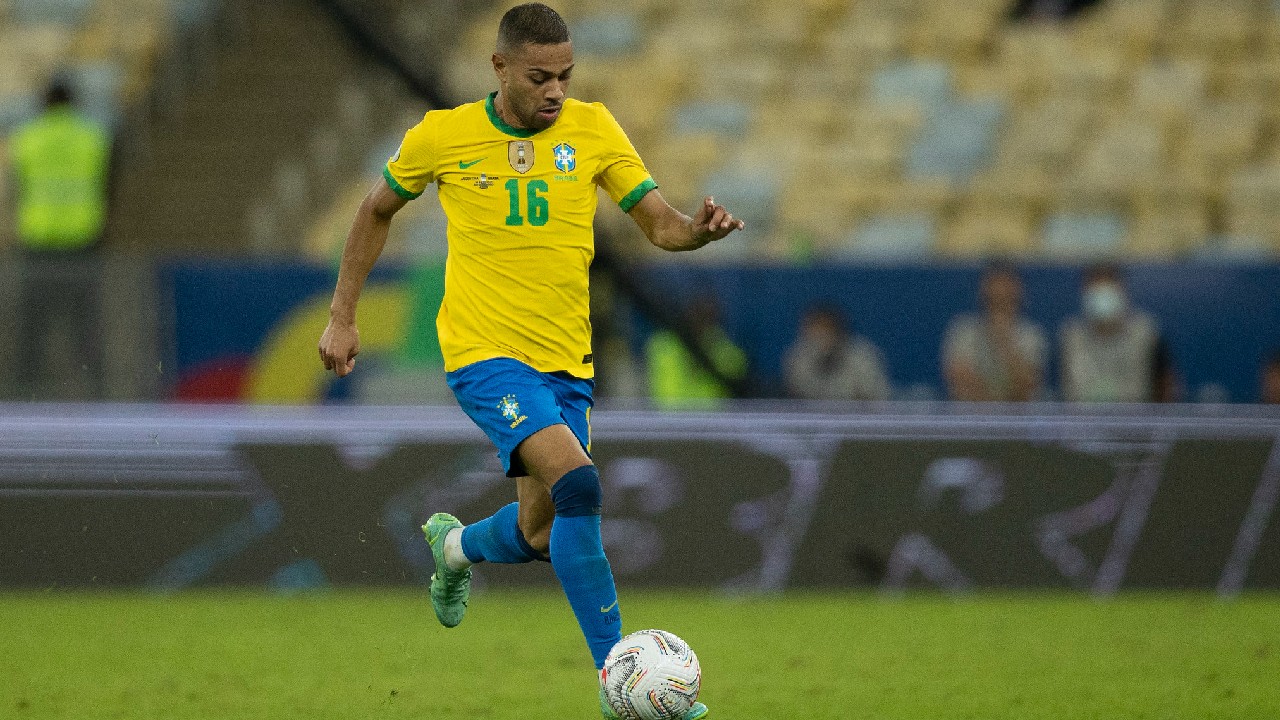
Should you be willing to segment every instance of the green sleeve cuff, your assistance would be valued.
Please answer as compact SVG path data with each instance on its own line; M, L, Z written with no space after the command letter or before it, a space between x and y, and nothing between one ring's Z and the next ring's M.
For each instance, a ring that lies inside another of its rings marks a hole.
M648 193L657 187L656 182L651 178L647 178L618 202L619 206L623 212L628 212Z
M398 183L391 173L389 167L384 167L383 172L383 176L391 189L400 197L408 201L418 198L422 194L421 192L415 193L408 190Z

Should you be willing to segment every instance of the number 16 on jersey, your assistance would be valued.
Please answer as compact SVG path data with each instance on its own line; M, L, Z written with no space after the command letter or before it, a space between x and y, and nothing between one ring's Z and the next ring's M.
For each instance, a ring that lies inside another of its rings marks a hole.
M504 187L508 191L510 203L510 213L505 220L507 226L522 226L527 218L521 214L521 194L525 196L528 223L533 226L542 226L547 223L549 214L549 204L546 198L538 194L547 192L549 188L545 180L539 179L527 180L523 194L520 187L521 183L518 178L512 178L505 183Z

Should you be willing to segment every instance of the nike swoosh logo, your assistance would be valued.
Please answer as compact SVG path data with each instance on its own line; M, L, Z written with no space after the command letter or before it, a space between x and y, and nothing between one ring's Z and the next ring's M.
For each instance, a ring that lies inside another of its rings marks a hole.
M602 606L600 609L600 613L607 613L617 607L619 601L615 599L614 603L607 607Z
M459 162L458 164L459 168L464 170L469 168L474 165L488 158L486 157L475 160L467 162Z

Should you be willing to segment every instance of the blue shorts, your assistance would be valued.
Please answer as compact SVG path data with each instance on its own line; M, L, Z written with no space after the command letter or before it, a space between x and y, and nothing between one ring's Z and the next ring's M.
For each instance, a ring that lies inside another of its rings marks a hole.
M528 475L515 451L519 444L537 431L556 424L566 424L577 438L586 452L590 455L590 412L593 402L594 380L577 378L564 372L543 373L517 360L509 358L496 358L473 363L446 374L447 382L462 409L485 433L498 449L498 455L508 478Z

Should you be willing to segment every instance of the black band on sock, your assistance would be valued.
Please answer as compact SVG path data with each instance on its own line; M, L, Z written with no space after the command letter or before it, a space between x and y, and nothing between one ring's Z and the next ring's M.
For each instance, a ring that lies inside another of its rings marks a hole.
M556 482L551 489L551 494L555 508L555 515L568 517L594 515L601 515L602 491L599 475L595 465L585 465L567 473Z

